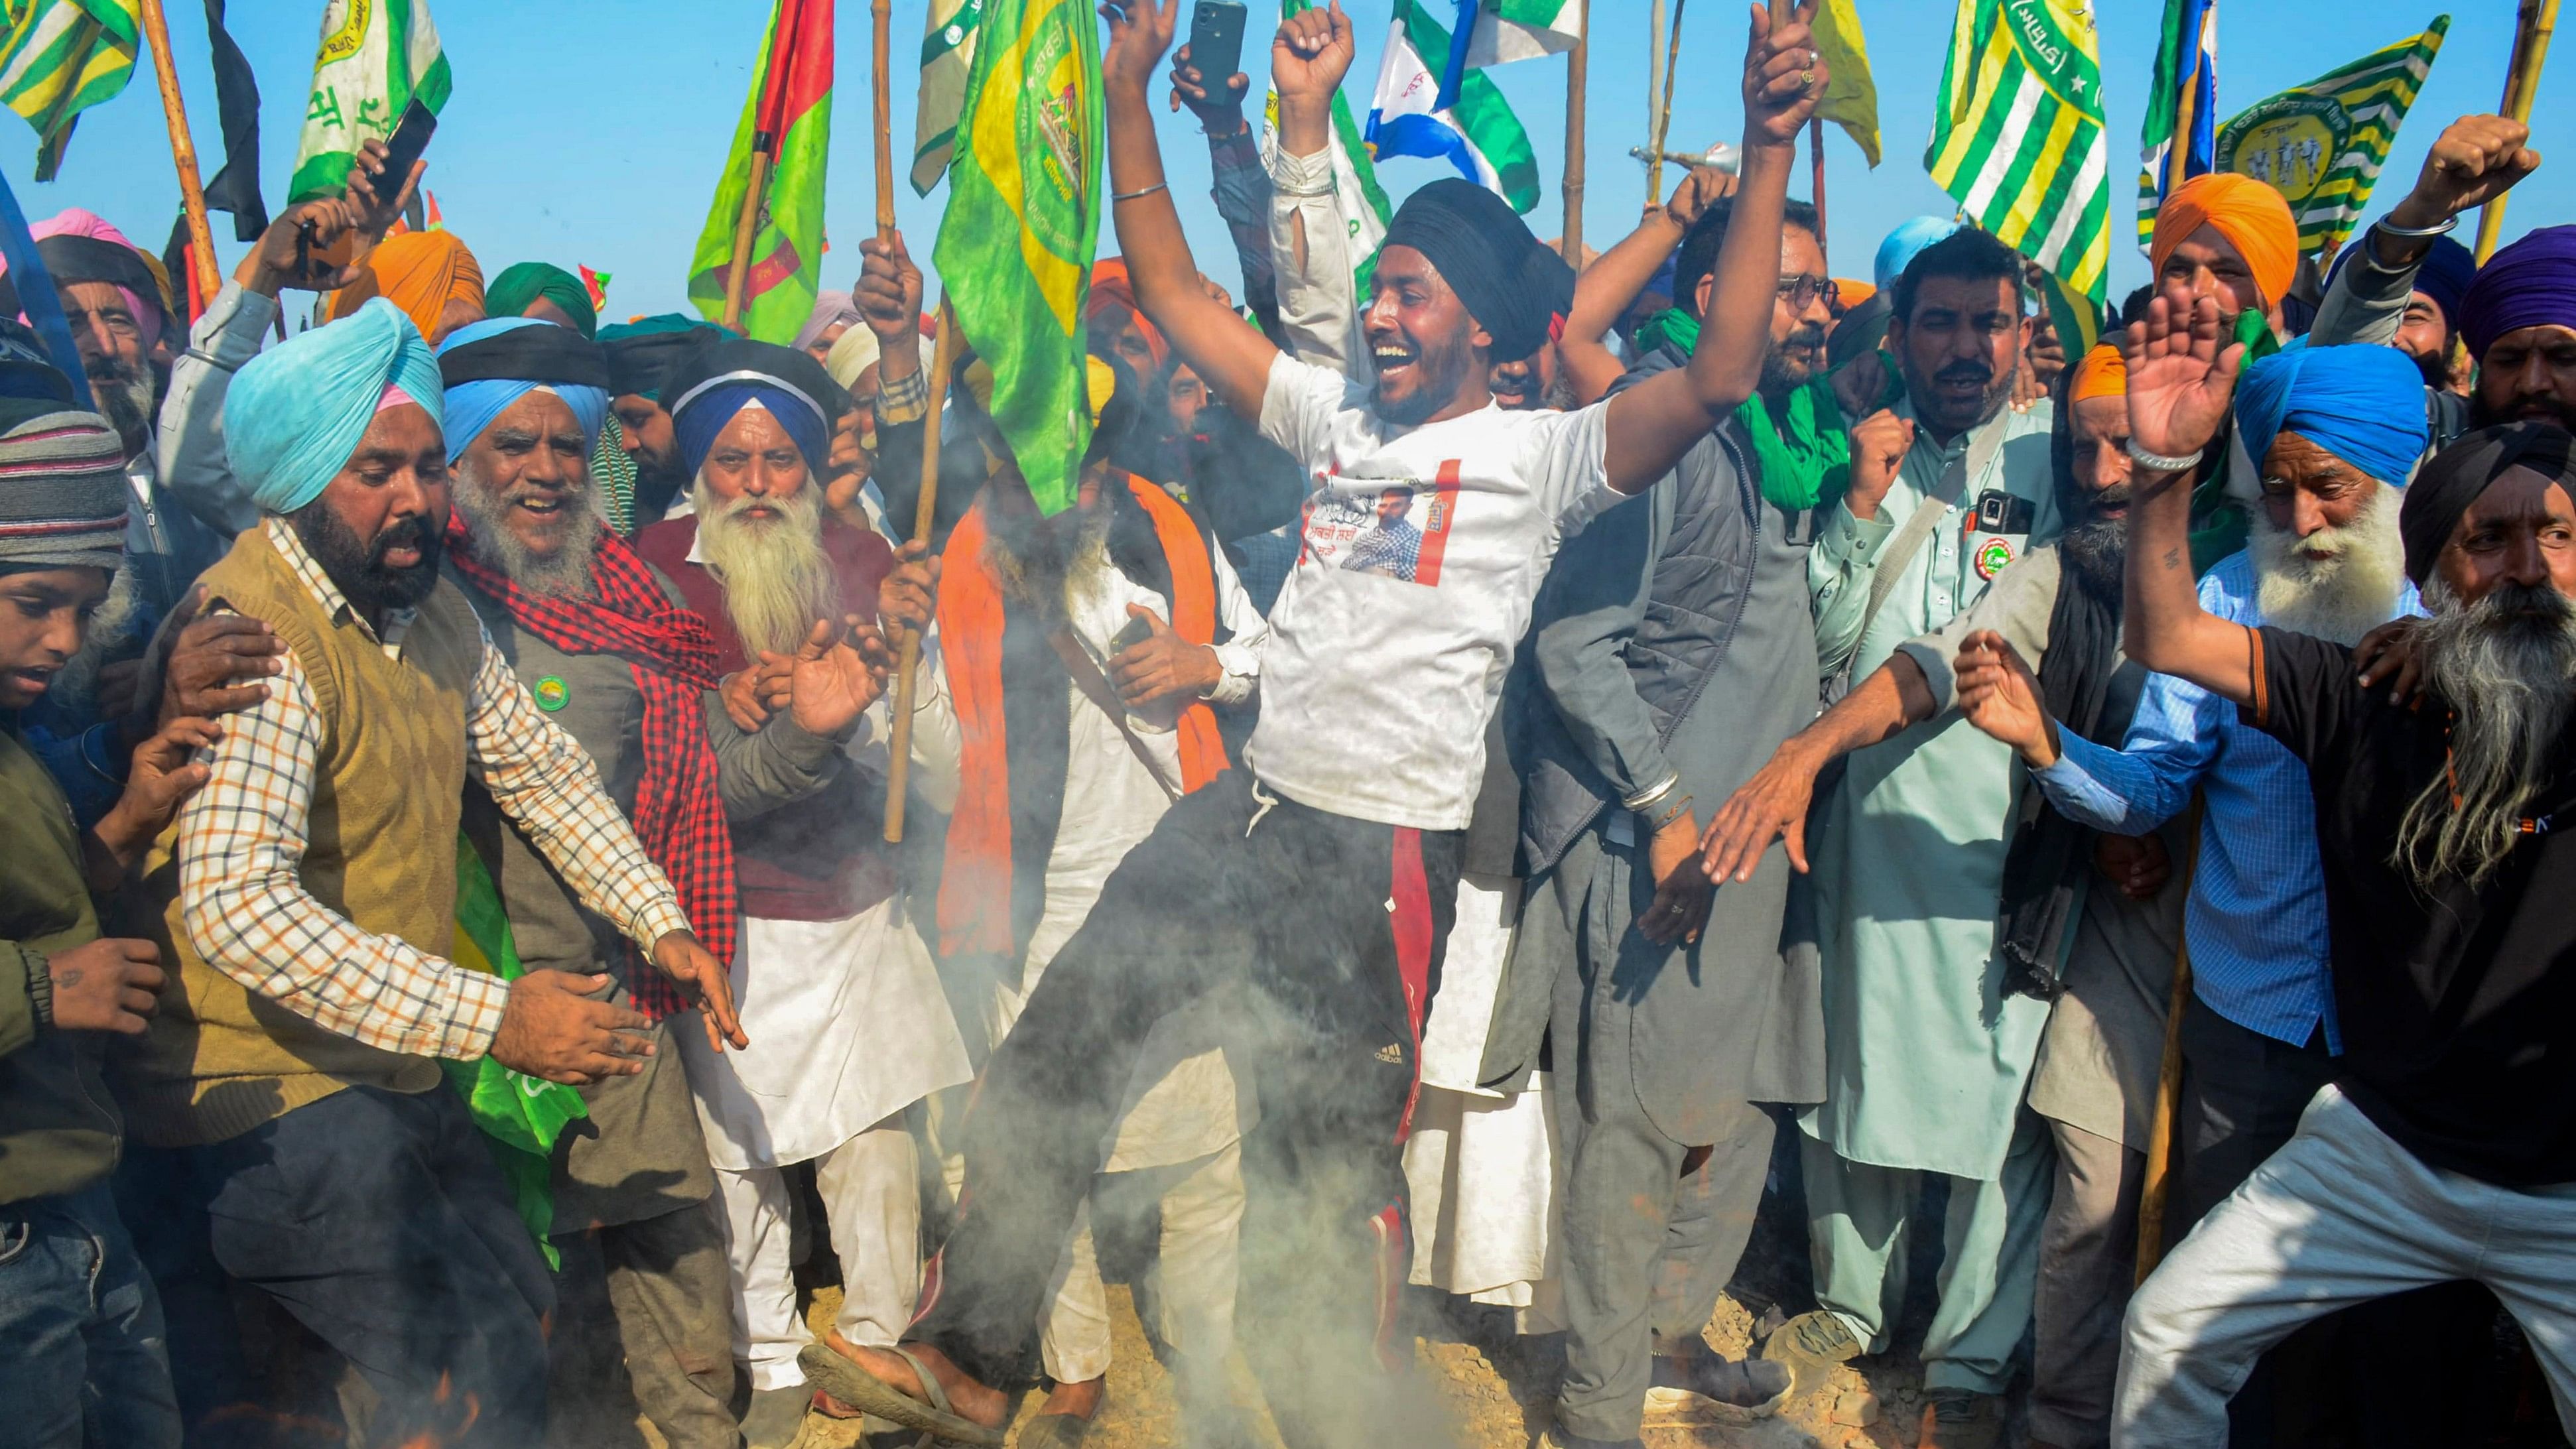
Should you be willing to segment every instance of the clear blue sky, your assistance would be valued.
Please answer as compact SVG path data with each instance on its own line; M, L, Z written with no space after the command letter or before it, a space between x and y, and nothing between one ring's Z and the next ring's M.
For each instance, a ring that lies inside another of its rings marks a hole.
M741 104L768 5L762 0L434 0L456 86L430 153L429 181L449 223L492 273L519 259L588 264L615 274L605 314L617 318L684 307L685 272ZM1837 129L1828 138L1828 242L1837 273L1863 275L1880 236L1908 215L1952 209L1920 165L1952 9L1938 0L1856 0L1879 84L1885 159L1874 173ZM148 59L124 95L83 115L58 181L32 185L33 133L14 117L0 116L0 165L31 217L85 204L157 250L177 212L177 190ZM2421 29L2438 8L2395 0L2224 0L2220 46L2222 115ZM1594 0L1585 232L1596 247L1627 232L1645 199L1643 169L1624 153L1647 138L1646 0ZM2456 115L2497 106L2513 32L2510 0L2461 0L2442 53L2382 175L2375 212L2404 193L2441 126ZM320 0L231 0L229 23L262 83L262 181L273 209L281 205L317 37ZM825 285L846 286L857 269L856 242L872 231L868 10L864 0L840 4L829 231L841 243L824 261ZM2134 185L2134 152L2161 7L2159 0L2104 0L2102 48L2113 146L2114 299L2147 278L2143 257L2121 242ZM1748 19L1742 4L1688 3L1670 141L1685 151L1741 133L1737 80ZM2541 91L2533 141L2549 162L2514 194L2505 235L2576 218L2576 56L2566 40ZM1560 230L1565 64L1546 58L1491 70L1533 137L1546 195L1528 221L1544 237ZM893 81L900 224L925 261L945 190L918 199L899 178L910 150L923 0L895 0ZM1206 202L1206 154L1192 117L1157 111L1172 176L1203 270L1233 286L1237 275L1224 229ZM200 6L170 0L175 53L198 145L210 174L222 154ZM1361 52L1344 90L1364 117L1385 37L1386 0L1352 3ZM1397 158L1381 174L1396 197L1446 171L1433 163ZM1245 49L1252 66L1266 66L1269 5L1256 1ZM227 271L241 251L220 214L214 220Z

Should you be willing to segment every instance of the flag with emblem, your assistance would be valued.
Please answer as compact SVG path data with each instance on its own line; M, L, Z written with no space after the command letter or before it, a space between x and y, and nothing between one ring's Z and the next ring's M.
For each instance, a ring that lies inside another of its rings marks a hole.
M1959 0L1925 164L1934 181L1958 201L1964 216L2034 261L2053 279L2051 308L2071 356L2099 336L2109 262L2107 139L2093 18L2078 0Z
M792 340L815 306L824 246L824 201L833 79L833 0L778 0L752 72L753 78L726 166L693 254L687 295L709 320L723 322L734 244L756 156L766 158L766 173L749 252L740 323L745 336L782 345Z
M327 0L306 111L290 182L289 204L340 193L345 185L351 159L365 141L389 138L414 98L434 114L442 109L452 89L451 72L425 0Z
M1078 466L1092 431L1086 380L1084 311L1100 216L1102 117L1097 29L1087 0L984 0L980 33L955 128L949 199L934 249L934 263L964 336L995 375L990 414L1014 453L1033 498L1048 516L1072 506Z
M1539 173L1528 136L1498 88L1477 70L1465 67L1456 73L1455 95L1444 104L1444 78L1450 77L1451 35L1425 12L1420 0L1396 0L1391 30L1364 136L1375 157L1410 156L1448 160L1461 175L1501 195L1517 213L1528 213L1540 198Z
M2217 0L2166 0L2157 57L2148 92L2149 107L2142 130L2136 225L2138 246L2148 247L2173 168L2172 148L2177 129L2184 132L2181 180L2213 171L2216 129Z
M2301 254L2318 256L2340 245L2362 214L2403 119L2416 98L2443 43L2451 17L2442 14L2424 30L2296 88L2265 99L2230 120L2220 129L2215 146L2215 169L2252 176L2278 189L2288 200L2299 227Z
M130 78L137 54L138 21L136 0L6 0L0 7L0 99L30 123L40 137L33 179L53 180L80 111L120 94Z
M909 177L918 195L927 195L945 172L952 157L956 128L987 0L929 0L921 52L916 115L916 147Z

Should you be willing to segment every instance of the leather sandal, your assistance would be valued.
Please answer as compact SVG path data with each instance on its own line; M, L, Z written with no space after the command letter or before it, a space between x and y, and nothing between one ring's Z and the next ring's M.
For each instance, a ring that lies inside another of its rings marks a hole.
M980 1446L1002 1446L1006 1438L1004 1429L981 1425L956 1415L936 1378L918 1358L900 1346L889 1349L913 1368L924 1391L920 1399L896 1389L847 1356L820 1342L801 1349L797 1360L810 1382L844 1406L931 1434L944 1441Z

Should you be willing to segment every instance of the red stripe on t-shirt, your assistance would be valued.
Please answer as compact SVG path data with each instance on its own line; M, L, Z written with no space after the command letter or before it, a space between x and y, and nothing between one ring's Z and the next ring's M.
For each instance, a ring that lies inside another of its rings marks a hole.
M1421 538L1413 582L1425 586L1437 586L1446 542L1454 516L1459 486L1460 460L1445 460L1437 471L1432 509L1421 525Z
M1396 1138L1398 1144L1406 1140L1419 1094L1419 1054L1425 1015L1434 933L1430 895L1422 853L1421 831L1400 826L1393 831L1390 924L1413 1048L1413 1080ZM1454 463L1444 470L1444 477L1455 469Z

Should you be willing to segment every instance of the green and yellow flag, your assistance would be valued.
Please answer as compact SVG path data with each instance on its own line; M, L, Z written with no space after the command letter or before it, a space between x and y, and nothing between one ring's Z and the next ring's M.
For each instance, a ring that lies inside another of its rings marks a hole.
M553 1219L551 1151L567 1122L586 1116L585 1104L575 1089L520 1073L487 1056L468 1061L448 1060L441 1063L450 1085L463 1099L513 1194L514 1206L551 1265L560 1266L549 1240ZM512 981L524 974L508 916L488 869L469 838L460 833L457 842L457 902L453 960L461 967Z
M1859 21L1850 0L1822 0L1813 28L1815 48L1828 67L1827 91L1813 113L1815 118L1839 124L1864 153L1869 166L1874 169L1881 161L1881 138L1878 114L1878 98Z
M40 137L34 180L53 180L80 111L114 97L128 84L137 55L137 0L4 0L0 14L0 101L27 120Z
M753 339L780 344L790 343L810 314L819 291L833 78L833 0L777 0L727 163L692 259L688 296L709 320L722 323L735 237L756 154L768 157L769 166L751 242L740 326Z
M1087 0L983 0L981 30L960 111L949 177L950 197L934 250L935 265L965 338L995 374L990 410L1042 512L1052 516L1073 504L1079 464L1092 432L1086 385L1084 308L1098 234L1102 123L1097 29Z
M2272 186L2286 197L2298 223L2301 254L2318 255L2340 245L2364 210L2397 131L2420 90L2443 41L2451 17L2442 14L2422 31L2296 88L2268 98L2227 122L2216 140L2215 169L2249 175Z
M290 186L290 204L336 194L344 188L351 159L366 140L389 138L414 98L433 114L441 111L452 89L452 74L426 0L328 0Z

